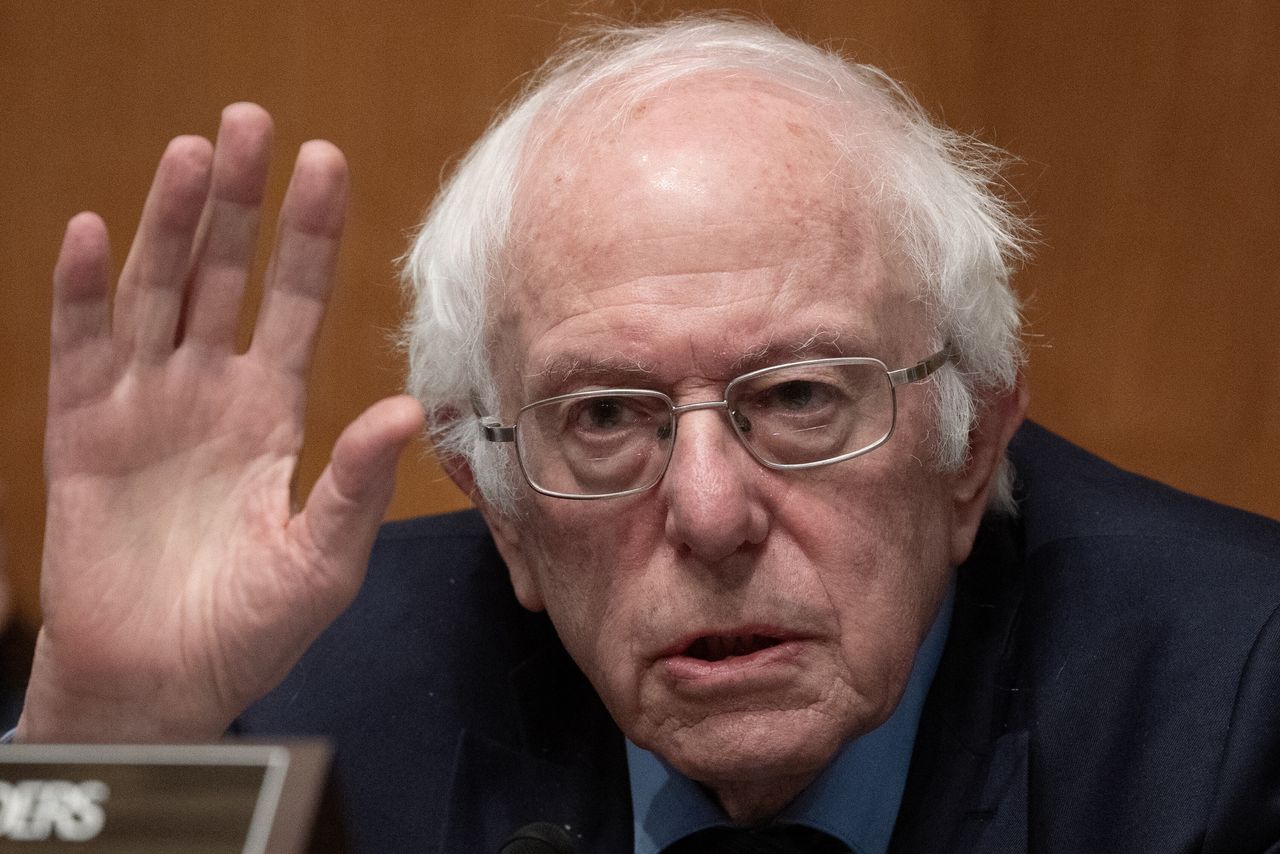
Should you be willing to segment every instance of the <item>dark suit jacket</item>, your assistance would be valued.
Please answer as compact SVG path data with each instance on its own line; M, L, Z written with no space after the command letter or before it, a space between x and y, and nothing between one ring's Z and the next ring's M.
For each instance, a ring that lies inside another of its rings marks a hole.
M892 850L896 852L1280 852L1280 524L1187 496L1116 469L1030 424L1011 446L1020 481L1021 517L986 520L971 558L959 569L952 631L922 718ZM633 841L623 739L592 690L568 658L544 616L524 612L514 599L501 562L477 514L464 513L387 525L374 548L369 577L355 604L318 641L280 687L245 715L241 725L251 732L325 734L336 740L336 778L352 844L358 852L496 852L513 829L533 820L569 825L581 852L629 852Z

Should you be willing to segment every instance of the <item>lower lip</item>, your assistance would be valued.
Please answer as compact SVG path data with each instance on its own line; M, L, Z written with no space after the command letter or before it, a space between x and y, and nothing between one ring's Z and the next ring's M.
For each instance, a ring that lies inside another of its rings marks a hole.
M716 661L712 661L681 655L675 655L663 659L662 664L668 676L677 682L693 687L729 687L739 683L746 685L778 676L784 667L788 671L802 652L805 643L797 640L788 640L746 655L729 657Z

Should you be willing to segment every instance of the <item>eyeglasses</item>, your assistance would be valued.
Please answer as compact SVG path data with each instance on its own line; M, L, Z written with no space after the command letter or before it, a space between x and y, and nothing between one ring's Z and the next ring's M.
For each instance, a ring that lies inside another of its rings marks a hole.
M651 489L663 476L672 458L678 417L694 410L724 409L736 436L755 459L768 468L783 470L809 469L848 460L881 447L892 434L896 419L896 387L926 379L954 357L949 345L915 365L890 371L879 359L864 357L826 358L793 362L751 371L727 383L722 400L679 404L660 391L628 388L592 389L553 396L523 406L510 426L476 408L484 440L515 443L519 464L529 485L540 494L567 499L617 498Z

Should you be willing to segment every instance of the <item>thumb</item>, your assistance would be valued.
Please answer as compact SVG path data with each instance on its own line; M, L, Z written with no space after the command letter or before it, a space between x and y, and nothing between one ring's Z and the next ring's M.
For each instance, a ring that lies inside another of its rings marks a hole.
M345 429L335 444L330 461L312 490L305 507L289 524L313 553L312 566L333 577L328 580L346 593L338 607L344 607L359 587L374 537L393 492L397 461L410 439L423 428L424 414L418 402L405 395L380 400L370 407Z

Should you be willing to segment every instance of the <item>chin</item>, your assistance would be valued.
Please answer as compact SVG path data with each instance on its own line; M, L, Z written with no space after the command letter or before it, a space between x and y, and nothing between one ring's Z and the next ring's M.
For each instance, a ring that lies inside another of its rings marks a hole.
M836 719L825 713L813 710L750 710L717 713L659 738L648 746L686 776L712 787L737 784L768 783L797 778L812 779L828 764L850 736L849 727L836 725Z

